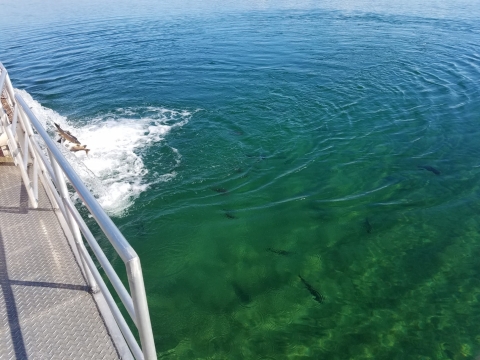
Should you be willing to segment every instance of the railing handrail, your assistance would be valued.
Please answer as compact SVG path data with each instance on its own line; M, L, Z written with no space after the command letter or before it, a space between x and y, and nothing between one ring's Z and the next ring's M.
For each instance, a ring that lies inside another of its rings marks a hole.
M37 173L39 166L41 175L48 185L46 190L51 193L73 236L87 280L94 291L99 287L108 305L134 356L138 359L156 359L156 354L139 256L125 238L88 189L21 96L14 90L4 66L0 62L0 96L5 86L10 100L14 107L14 118L11 125L4 117L3 124L11 145L15 151L14 155L15 163L19 165L28 192L34 206L38 204L37 185ZM75 207L69 198L64 177L66 176L75 190L110 242L123 261L126 267L130 291L128 292ZM127 311L138 328L142 350L138 345L135 339L84 245L81 234L83 235L119 296ZM42 139L50 158L50 163L34 138L33 128ZM34 166L33 182L30 182L26 168L30 156ZM17 133L17 122L23 128L24 134L18 146L15 138Z
M133 259L139 257L134 250L121 233L110 218L99 204L95 198L87 188L66 159L49 136L39 121L19 94L15 92L15 98L21 105L23 110L28 117L33 127L42 138L48 148L76 191L105 234L108 238L112 245L125 263Z

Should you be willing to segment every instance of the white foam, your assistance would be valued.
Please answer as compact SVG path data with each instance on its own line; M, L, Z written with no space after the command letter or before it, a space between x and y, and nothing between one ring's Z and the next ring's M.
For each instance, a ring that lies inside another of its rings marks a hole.
M63 152L74 168L105 210L111 215L120 216L133 204L134 200L152 184L145 181L148 171L142 159L142 154L148 147L165 140L166 135L173 129L185 125L191 117L191 113L187 111L175 111L157 107L121 108L83 123L74 123L51 109L45 107L36 101L25 91L18 90L33 112L52 136L56 137L53 122L59 124L63 129L68 130L84 145L91 150L88 155L83 151L73 153L68 151L65 147L61 147ZM173 171L157 176L155 182L169 181L177 174ZM181 156L177 149L172 148L177 164L181 162Z

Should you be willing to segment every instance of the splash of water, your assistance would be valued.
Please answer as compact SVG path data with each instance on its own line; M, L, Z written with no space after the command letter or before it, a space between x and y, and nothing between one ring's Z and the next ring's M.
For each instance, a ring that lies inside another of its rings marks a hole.
M63 129L68 130L77 137L82 144L86 144L90 151L88 155L83 151L73 153L59 145L65 156L104 209L112 216L121 216L133 204L135 199L153 183L145 181L148 170L142 158L142 154L147 148L165 140L166 136L172 129L181 127L190 121L191 113L187 111L176 111L157 107L119 108L107 114L93 118L83 123L75 123L51 109L45 107L35 100L25 90L17 90L43 125L52 136L56 136L53 123L59 124ZM155 182L169 181L177 174L173 171L156 177ZM177 150L172 148L176 156L177 165L181 160L181 155Z

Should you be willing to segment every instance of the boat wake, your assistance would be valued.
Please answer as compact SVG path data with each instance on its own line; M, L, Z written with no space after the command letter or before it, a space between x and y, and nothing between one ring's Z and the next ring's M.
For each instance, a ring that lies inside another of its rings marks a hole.
M91 150L87 156L83 151L73 153L59 144L65 156L104 209L112 216L122 216L140 194L145 191L154 183L171 180L176 175L174 170L155 176L155 180L147 179L148 170L142 158L142 154L150 147L160 143L164 143L168 132L187 124L192 114L187 111L176 111L158 107L121 108L81 123L76 123L59 114L53 110L45 107L35 100L25 90L17 90L25 100L35 115L56 141L58 137L55 132L54 123L58 124L64 129L69 131ZM181 155L176 149L172 148L177 165L181 160Z

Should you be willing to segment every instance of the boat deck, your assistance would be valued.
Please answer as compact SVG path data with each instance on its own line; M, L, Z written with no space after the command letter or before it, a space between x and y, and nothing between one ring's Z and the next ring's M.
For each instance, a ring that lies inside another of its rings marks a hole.
M98 305L88 288L70 245L43 187L39 184L39 205L36 209L29 207L29 199L18 168L10 162L0 162L0 355L0 359L119 359L122 351L117 350L115 336L110 334Z

